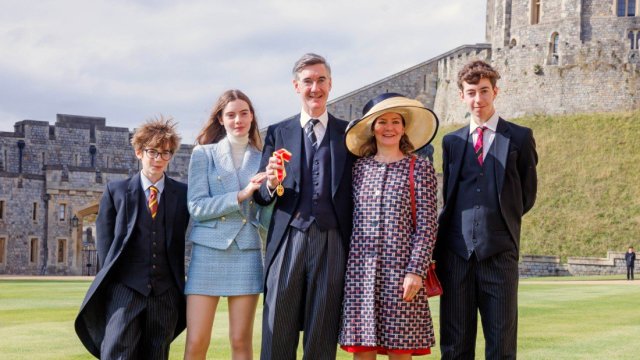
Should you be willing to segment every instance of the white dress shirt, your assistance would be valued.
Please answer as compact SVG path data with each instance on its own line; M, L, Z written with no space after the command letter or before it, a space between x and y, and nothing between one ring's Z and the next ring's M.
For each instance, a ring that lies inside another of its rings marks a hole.
M317 139L318 147L322 141L324 136L326 132L328 121L328 113L325 109L325 112L315 119L321 121L315 125L313 129ZM303 110L301 110L300 119L300 124L303 129L308 121L313 118Z
M498 122L499 116L496 111L491 117L490 117L488 121L481 125L478 125L472 118L470 122L469 133L472 137L473 144L475 145L477 141L478 134L476 129L480 127L486 127L483 133L483 159L485 159L488 152L494 140Z

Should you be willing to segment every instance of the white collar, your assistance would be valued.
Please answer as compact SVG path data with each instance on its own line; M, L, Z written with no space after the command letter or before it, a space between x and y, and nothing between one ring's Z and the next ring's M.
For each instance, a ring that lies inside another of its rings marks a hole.
M481 125L479 125L475 122L473 118L471 118L469 129L469 133L472 134L475 132L478 127L482 127L483 126L492 131L495 133L497 130L497 125L500 117L499 117L497 110L489 119L488 121Z
M149 187L153 185L154 186L158 189L158 193L161 194L163 191L165 183L165 175L163 174L162 178L155 183L155 184L150 180L141 172L140 173L140 177L142 186L144 191L146 192L149 188Z
M309 115L303 110L301 110L300 117L300 124L303 129L305 125L312 117ZM325 129L327 128L328 120L328 111L324 110L326 111L318 117L316 117L324 127Z
M249 142L249 133L245 134L245 136L239 137L227 132L226 136L232 147L236 146L237 147L246 147L246 146Z

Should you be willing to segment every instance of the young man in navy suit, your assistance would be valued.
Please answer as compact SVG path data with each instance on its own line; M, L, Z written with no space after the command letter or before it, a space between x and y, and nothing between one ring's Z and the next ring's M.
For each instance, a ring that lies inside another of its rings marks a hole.
M326 104L331 88L331 70L325 59L317 54L305 54L295 63L293 71L293 88L300 96L302 108L298 115L268 128L259 172L266 171L267 179L253 196L257 203L265 205L275 202L266 245L264 302L261 359L286 360L296 358L300 330L304 331L303 346L305 359L334 359L336 355L345 268L352 226L352 157L348 154L344 138L347 122L336 118L327 112ZM284 165L282 158L272 155L281 148L291 152L291 160ZM278 172L286 167L286 177L278 178Z
M458 75L460 97L467 107L471 116L470 124L445 136L443 140L443 187L444 205L440 218L435 257L438 261L438 272L443 288L440 304L440 345L443 359L474 359L477 328L477 314L480 314L486 346L484 355L488 359L515 359L517 347L517 301L519 245L522 216L534 206L537 188L537 155L532 130L501 119L493 105L499 91L496 83L500 76L490 65L482 61L474 61L464 66Z
M98 258L101 268L90 287L75 322L76 333L90 353L101 359L168 359L170 342L185 328L184 266L185 234L189 219L187 207L187 186L166 176L165 171L180 143L180 139L175 130L175 124L163 118L147 122L136 131L131 142L143 168L139 173L128 179L109 183L102 197L96 222Z

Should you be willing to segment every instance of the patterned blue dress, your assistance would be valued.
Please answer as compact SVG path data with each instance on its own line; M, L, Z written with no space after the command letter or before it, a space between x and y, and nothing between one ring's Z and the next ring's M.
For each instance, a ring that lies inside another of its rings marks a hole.
M431 348L435 342L430 310L426 293L422 288L412 302L403 302L403 279L408 272L425 277L431 256L437 230L436 207L436 176L432 165L429 161L417 158L414 170L417 222L415 234L412 227L409 181L410 157L391 163L379 163L372 157L358 159L354 166L353 178L354 208L354 224L346 273L341 330L339 342L342 346L359 346L374 347L392 350L419 350Z

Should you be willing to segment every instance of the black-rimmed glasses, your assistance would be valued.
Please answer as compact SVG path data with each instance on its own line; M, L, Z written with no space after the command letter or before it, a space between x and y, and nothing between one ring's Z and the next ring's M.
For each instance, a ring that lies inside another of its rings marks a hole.
M167 161L170 160L173 156L173 152L169 151L166 151L160 152L154 149L144 149L144 151L147 155L148 156L153 159L157 159L159 155L163 160Z

